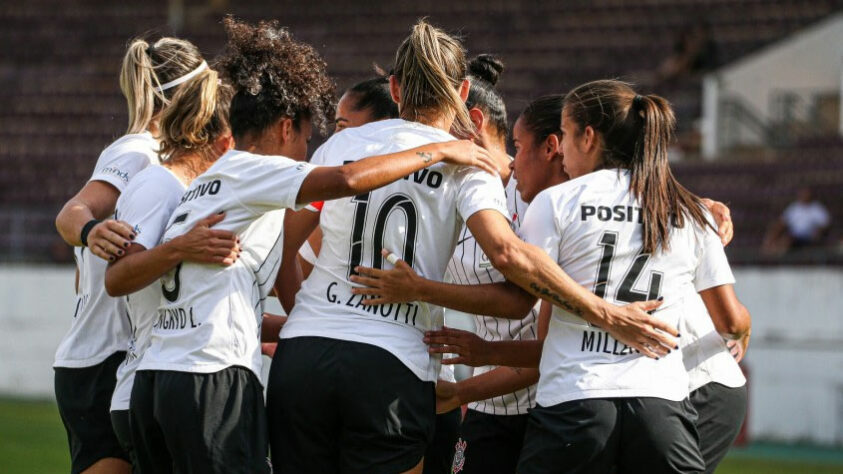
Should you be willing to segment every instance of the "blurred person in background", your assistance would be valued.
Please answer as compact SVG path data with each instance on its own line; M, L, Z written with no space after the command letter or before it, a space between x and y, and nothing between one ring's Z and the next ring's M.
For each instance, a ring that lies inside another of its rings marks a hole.
M763 243L762 250L770 254L778 254L795 249L819 246L823 244L831 223L830 215L825 206L814 198L811 187L803 187L798 191L796 200L787 207L779 218L771 224Z

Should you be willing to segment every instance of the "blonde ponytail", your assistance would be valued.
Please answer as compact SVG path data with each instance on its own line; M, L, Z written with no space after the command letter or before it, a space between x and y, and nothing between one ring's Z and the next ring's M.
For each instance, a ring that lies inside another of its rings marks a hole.
M163 113L160 124L161 136L159 151L162 159L168 159L180 152L203 149L208 146L225 131L229 130L228 111L231 94L228 87L220 83L217 72L211 69L206 69L180 87Z
M189 73L202 63L203 59L197 47L188 41L175 38L164 37L152 44L142 39L136 39L130 42L123 60L120 75L120 87L127 101L129 122L126 134L140 133L146 130L156 114L158 114L178 88L158 90L161 84L169 82Z
M453 118L452 131L456 134L465 137L473 136L474 132L467 108L459 93L460 87L467 74L467 66L465 52L460 42L421 19L412 29L411 33L400 46L395 56L394 73L400 85L401 93L399 108L401 117L413 121L430 120L432 115L445 114Z
M146 41L138 39L133 41L129 46L123 60L120 76L120 86L127 102L129 117L129 125L126 133L130 134L143 132L147 127L154 113L155 105L155 92L154 88L157 84L151 59L147 53L149 45Z

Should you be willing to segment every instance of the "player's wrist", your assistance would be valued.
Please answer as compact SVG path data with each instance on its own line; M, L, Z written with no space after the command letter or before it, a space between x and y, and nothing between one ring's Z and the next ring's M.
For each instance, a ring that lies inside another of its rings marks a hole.
M80 241L83 247L88 247L88 239L92 230L98 225L103 222L100 220L95 218L88 221L82 228L80 232Z
M180 235L170 240L161 246L166 252L165 254L168 260L172 263L177 264L187 259L188 255L184 243L184 236Z
M414 282L410 286L410 288L414 288L412 295L414 301L419 301L430 302L432 293L431 289L431 285L429 280L422 278L414 278Z

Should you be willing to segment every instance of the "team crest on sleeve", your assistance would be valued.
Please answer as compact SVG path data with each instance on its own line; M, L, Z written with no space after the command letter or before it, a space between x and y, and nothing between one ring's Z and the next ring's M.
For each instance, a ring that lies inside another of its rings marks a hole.
M467 444L466 440L459 439L455 447L455 453L452 466L452 473L456 474L462 471L464 467L465 461L465 451Z

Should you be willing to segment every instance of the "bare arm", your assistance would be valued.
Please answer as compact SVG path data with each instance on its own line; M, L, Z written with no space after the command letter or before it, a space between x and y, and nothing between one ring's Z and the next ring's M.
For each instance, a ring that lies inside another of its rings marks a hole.
M219 222L224 218L224 214L216 214L202 220L190 231L167 242L149 249L135 242L127 249L126 256L110 264L105 273L105 286L109 296L120 296L130 294L146 287L165 274L184 260L202 263L229 265L233 264L239 256L240 249L235 235L227 231L210 229L211 226Z
M261 343L277 343L279 334L288 317L285 316L272 314L270 313L263 313L262 317L261 334Z
M489 365L529 368L537 368L540 362L543 343L548 331L549 322L552 306L543 300L538 316L537 335L537 340L486 341L472 332L449 328L426 332L424 342L430 346L428 350L432 354L456 354L456 357L442 359L442 364L462 364L474 367Z
M366 305L375 305L416 301L422 301L468 313L493 316L511 319L521 319L526 316L535 304L536 298L512 283L506 282L472 285L449 284L420 277L406 262L393 256L385 249L382 254L389 259L395 259L394 269L382 270L366 267L357 267L358 274L350 277L351 281L367 286L353 288L352 293L374 296L361 301Z
M511 230L504 216L494 210L484 210L475 213L467 221L468 228L495 267L509 280L536 296L545 300L604 329L618 340L636 349L647 356L656 358L667 354L669 349L677 348L678 330L646 313L660 306L660 302L640 302L622 306L612 305L576 283L542 250L520 240Z
M730 339L740 339L746 335L751 328L751 317L747 309L737 298L732 284L718 286L701 291L700 295L711 317L717 331L722 335Z
M72 198L66 202L56 218L56 227L63 240L72 246L82 246L81 237L81 232L86 223L94 219L104 219L112 215L120 193L114 186L103 181L90 181ZM129 246L133 237L132 227L123 222L109 219L98 224L90 230L87 240L89 249L100 258L113 261L120 257Z
M461 140L430 144L400 152L366 158L341 166L319 167L310 172L302 183L296 202L300 204L352 196L370 191L388 184L421 169L425 168L441 161L468 166L474 166L494 174L498 172L493 160L487 151L468 140Z
M297 212L289 210L285 211L283 249L281 265L274 286L276 293L285 311L290 314L295 303L295 296L300 288L303 278L298 259L298 250L319 224L319 214L308 210L304 209Z
M436 386L436 414L446 413L468 403L489 399L493 397L511 393L537 383L539 379L539 373L537 369L527 369L504 367L500 367L483 374L466 379L456 383L439 380Z
M455 384L441 381L437 385L437 413L444 413L463 404L487 399L511 393L537 383L539 379L538 365L540 361L543 342L547 334L551 310L552 306L543 300L539 312L537 332L538 340L506 341L487 342L494 362L487 365L503 365L476 377L471 377Z

